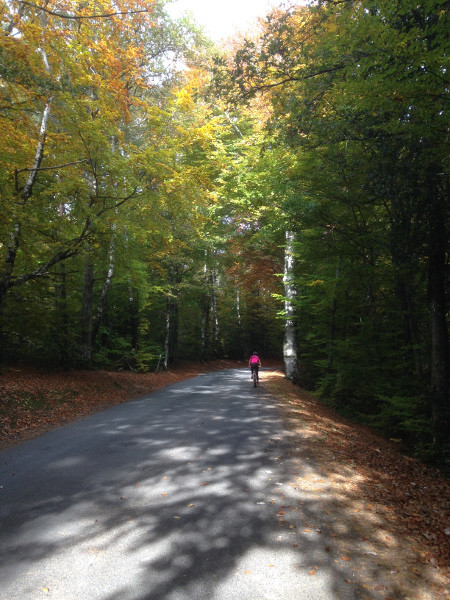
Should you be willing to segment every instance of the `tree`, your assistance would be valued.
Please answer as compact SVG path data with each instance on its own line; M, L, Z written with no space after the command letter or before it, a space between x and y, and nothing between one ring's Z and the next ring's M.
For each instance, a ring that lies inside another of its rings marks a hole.
M321 330L303 313L301 321L304 334L301 344L318 336L311 366L328 381L334 376L334 388L326 388L349 404L354 393L362 395L352 409L391 419L389 427L399 426L412 431L423 417L432 423L435 446L441 452L445 444L442 427L448 427L448 373L442 367L448 360L448 326L446 320L446 256L448 252L448 212L445 201L448 180L445 117L447 11L440 0L424 3L419 8L414 2L321 2L316 6L274 11L268 18L260 40L247 40L236 53L230 68L242 99L263 93L274 109L267 130L272 144L288 148L298 165L287 174L296 190L291 208L303 233L299 251L310 275L304 274L301 286L304 306L308 296L318 308L324 305L317 292L325 287L333 291L327 301L331 322L329 343L324 340L324 326ZM363 390L361 376L351 376L351 364L372 364L376 369L390 372L389 386ZM406 356L412 365L416 383L399 383L398 372ZM431 354L431 394L426 391L424 357ZM422 414L420 397L428 396L433 419ZM408 415L402 395L417 396ZM403 335L396 338L391 331L400 327ZM426 299L432 319L427 325ZM326 279L315 276L314 271L326 273ZM309 355L302 352L303 364ZM345 298L339 300L341 287Z

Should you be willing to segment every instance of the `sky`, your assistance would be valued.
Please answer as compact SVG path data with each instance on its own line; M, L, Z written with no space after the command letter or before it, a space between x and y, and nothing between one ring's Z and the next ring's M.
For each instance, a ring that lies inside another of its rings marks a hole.
M178 16L189 10L192 13L196 22L204 28L206 32L215 42L231 36L238 31L245 31L251 23L255 21L258 16L264 17L272 6L280 3L268 0L174 0L171 4L166 5L166 9L174 16Z

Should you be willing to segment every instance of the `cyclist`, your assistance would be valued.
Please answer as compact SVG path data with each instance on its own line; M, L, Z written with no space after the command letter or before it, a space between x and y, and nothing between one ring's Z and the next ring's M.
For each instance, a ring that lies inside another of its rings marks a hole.
M255 350L249 360L249 366L251 369L251 378L253 375L254 370L256 373L257 379L259 382L259 369L261 366L260 358Z

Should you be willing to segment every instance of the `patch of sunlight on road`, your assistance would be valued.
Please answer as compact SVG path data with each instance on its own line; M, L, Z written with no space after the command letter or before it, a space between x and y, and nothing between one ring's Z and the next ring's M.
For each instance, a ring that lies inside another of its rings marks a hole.
M239 589L243 599L273 600L277 598L284 600L294 600L305 597L300 594L300 590L308 590L306 597L317 600L329 600L334 597L332 580L328 571L324 569L317 569L304 554L300 553L296 556L289 549L277 549L276 544L273 548L261 547L254 547L240 557L233 572L222 582L217 587L212 600L227 600L233 597L234 590ZM292 577L292 586L288 585Z

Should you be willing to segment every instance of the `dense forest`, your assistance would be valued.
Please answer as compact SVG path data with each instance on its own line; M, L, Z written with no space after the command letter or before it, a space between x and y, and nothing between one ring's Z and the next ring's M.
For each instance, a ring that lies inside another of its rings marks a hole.
M445 0L322 0L307 6L283 5L273 10L249 32L218 48L188 19L174 20L160 0L33 1L5 0L1 4L0 89L1 144L0 149L0 314L1 362L63 369L72 368L154 370L192 359L245 358L256 348L263 357L284 359L287 378L315 392L342 413L372 425L419 456L443 464L450 456L448 301L449 290L448 115L449 2Z

